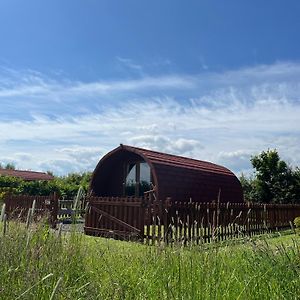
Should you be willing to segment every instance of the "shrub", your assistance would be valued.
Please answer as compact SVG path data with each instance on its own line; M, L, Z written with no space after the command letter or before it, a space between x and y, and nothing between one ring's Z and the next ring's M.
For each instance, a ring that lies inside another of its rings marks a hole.
M298 218L297 216L294 220L294 224L297 230L300 230L300 215Z

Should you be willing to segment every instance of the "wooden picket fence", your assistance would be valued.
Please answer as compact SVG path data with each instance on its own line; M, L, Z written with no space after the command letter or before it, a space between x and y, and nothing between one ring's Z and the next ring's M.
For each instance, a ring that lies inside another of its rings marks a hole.
M290 228L295 217L300 216L300 205L280 204L227 203L207 203L171 201L171 198L164 201L155 200L150 198L138 198L130 197L126 198L116 197L90 197L88 200L88 208L85 219L85 233L89 235L111 237L119 239L138 240L147 244L154 244L162 242L168 243L198 244L207 242L218 241L280 230Z
M219 241L275 231L292 227L293 220L300 215L300 205L284 204L223 203L206 203L173 201L169 198L163 201L148 197L137 198L133 197L87 197L78 210L72 212L71 201L59 200L57 195L41 196L13 195L8 194L5 199L7 219L17 218L25 220L29 210L35 201L35 218L47 216L51 226L55 228L59 217L71 215L75 213L83 214L86 210L84 232L89 235L111 237L118 239L137 240L147 244L168 243L197 244L215 241ZM88 207L84 209L86 201Z
M165 213L167 214L168 226L165 239L169 242L195 243L197 244L205 242L220 241L228 239L236 238L291 228L294 218L300 215L300 205L266 204L240 203L206 203L184 202L173 202ZM155 234L154 240L161 239L160 234ZM151 215L153 220L158 217L155 213Z
M37 196L21 195L17 195L7 194L4 199L5 207L5 212L7 215L8 219L13 219L26 220L28 213L29 209L31 209L33 205L34 199L35 201L34 218L37 219L44 217L48 218L49 223L53 228L56 227L58 208L58 198L56 193L46 196Z

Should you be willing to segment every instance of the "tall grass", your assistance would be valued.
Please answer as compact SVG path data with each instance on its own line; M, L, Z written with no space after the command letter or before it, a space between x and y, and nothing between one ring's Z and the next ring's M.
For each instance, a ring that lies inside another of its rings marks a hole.
M62 234L53 231L45 224L30 224L27 230L24 224L17 222L10 222L4 236L1 229L0 244L0 299L298 299L300 292L300 265L299 238L295 235L284 238L288 242L282 243L282 238L265 240L261 239L252 240L236 245L231 243L196 246L189 248L139 245L141 244L90 237L74 232Z

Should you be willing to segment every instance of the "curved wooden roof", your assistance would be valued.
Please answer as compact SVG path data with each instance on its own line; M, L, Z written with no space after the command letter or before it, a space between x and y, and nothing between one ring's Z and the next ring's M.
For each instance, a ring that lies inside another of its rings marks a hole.
M155 151L146 149L129 146L125 145L121 145L119 148L134 152L138 154L142 154L149 162L156 164L160 164L178 167L188 169L200 170L202 171L216 173L231 175L235 175L231 171L224 167L210 162L179 156Z
M243 194L240 182L234 174L228 169L222 166L213 163L159 152L125 145L121 145L110 152L103 157L98 164L93 174L91 184L91 188L96 195L101 196L121 196L121 186L123 181L122 164L127 161L142 160L148 163L151 169L152 175L156 189L157 197L163 199L170 197L175 200L188 201L191 197L193 201L206 202L216 201L220 190L220 197L222 202L243 202Z

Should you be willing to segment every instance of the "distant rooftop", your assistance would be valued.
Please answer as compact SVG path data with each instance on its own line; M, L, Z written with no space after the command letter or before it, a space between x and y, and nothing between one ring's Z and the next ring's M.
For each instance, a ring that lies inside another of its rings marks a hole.
M20 178L26 181L44 180L48 181L49 180L53 180L54 178L53 176L46 173L41 172L29 171L19 170L5 169L1 169L0 167L0 176L11 176L15 177Z

